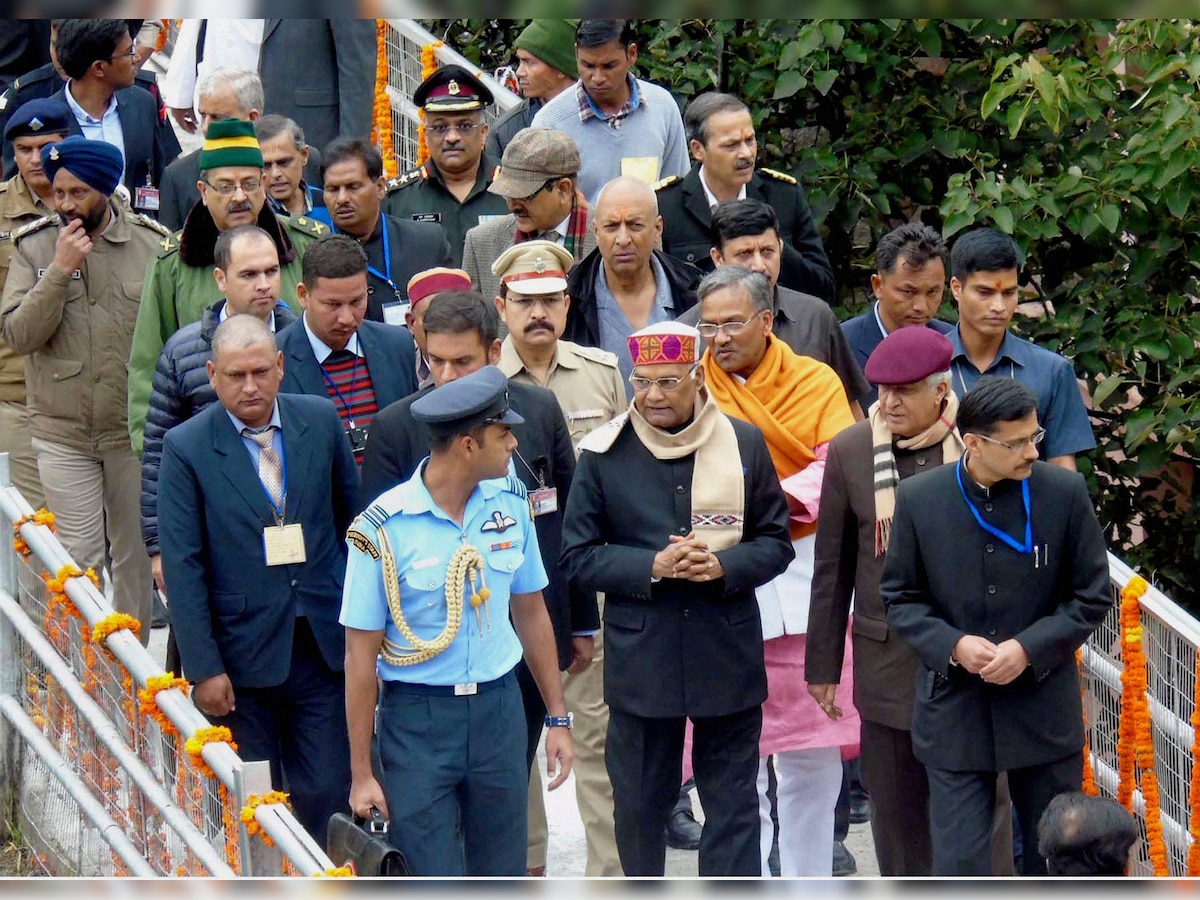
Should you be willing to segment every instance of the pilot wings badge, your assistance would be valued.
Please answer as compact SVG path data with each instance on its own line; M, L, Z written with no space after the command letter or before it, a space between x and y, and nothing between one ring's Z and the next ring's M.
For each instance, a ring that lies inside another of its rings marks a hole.
M489 519L482 524L481 531L485 533L490 532L503 533L508 527L517 525L516 520L511 517L506 515L499 511L494 511Z

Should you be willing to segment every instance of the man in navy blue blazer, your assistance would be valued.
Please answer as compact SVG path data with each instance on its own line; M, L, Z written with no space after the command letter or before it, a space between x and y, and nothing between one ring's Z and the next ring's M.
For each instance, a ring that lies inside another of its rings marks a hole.
M357 464L361 465L368 431L377 411L417 390L414 341L406 328L365 320L368 304L367 254L360 243L349 236L336 234L318 240L305 251L302 262L302 281L297 287L297 297L304 311L302 319L280 332L279 345L285 361L282 392L327 396L335 404Z
M920 223L908 223L884 234L876 248L876 273L870 278L876 301L866 313L842 323L842 328L861 369L865 366L870 355L889 333L901 327L925 326L947 335L955 326L936 318L945 293L947 249L941 236L935 229ZM870 393L860 397L864 410L877 400L877 387L871 384Z
M171 598L169 611L186 677L194 683L193 701L214 723L229 726L244 760L269 760L276 789L285 775L299 822L324 846L329 815L347 809L350 775L344 696L344 631L338 623L346 558L344 535L352 517L359 477L337 413L327 398L278 394L284 361L267 326L254 316L232 315L216 329L207 370L220 402L167 432L160 473L159 536L165 578Z

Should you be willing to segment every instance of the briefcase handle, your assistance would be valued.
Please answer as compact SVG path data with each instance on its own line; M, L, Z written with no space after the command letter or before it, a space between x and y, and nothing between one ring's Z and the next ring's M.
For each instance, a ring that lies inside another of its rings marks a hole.
M388 822L384 819L378 807L372 806L369 812L369 821L363 817L355 816L355 823L363 826L368 833L381 835L388 833Z

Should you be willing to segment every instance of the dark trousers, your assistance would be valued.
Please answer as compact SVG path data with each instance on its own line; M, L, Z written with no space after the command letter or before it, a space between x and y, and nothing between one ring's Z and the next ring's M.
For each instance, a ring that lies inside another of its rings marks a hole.
M758 748L761 731L761 706L728 716L693 719L692 763L705 821L699 852L698 873L701 877L732 876L758 877L761 873L757 792ZM665 828L680 791L685 718L645 718L611 709L606 744L606 763L613 789L616 842L624 874L633 877L664 875L666 847Z
M927 768L930 796L930 818L934 876L989 876L993 874L992 848L996 779L996 772L961 772ZM1080 790L1082 783L1082 755L1076 754L1047 764L1008 771L1008 784L1020 828L1024 835L1036 835L1038 822L1051 799L1059 793ZM1039 876L1046 875L1046 862L1033 846L1026 846L1022 855L1021 874Z
M528 772L533 763L544 726L544 721L547 710L539 689L523 657L518 663L515 670L521 695L524 713L525 731L527 740L526 761L526 771Z
M477 695L455 697L451 690L385 682L380 703L379 740L384 776L384 789L390 815L390 839L405 855L416 876L521 876L525 875L529 770L526 760L527 743L521 695L514 672L480 685Z
M913 755L910 731L897 729L863 719L861 725L861 752L860 763L862 778L871 798L871 823L873 840L880 873L883 877L930 876L932 869L932 852L929 811L929 784L925 767Z
M236 709L224 717L212 717L213 724L229 726L241 758L248 761L269 760L273 788L288 791L297 819L324 849L328 819L336 812L349 812L350 766L346 719L344 673L330 669L321 654L306 616L295 621L292 657L288 678L283 684L268 688L234 687Z

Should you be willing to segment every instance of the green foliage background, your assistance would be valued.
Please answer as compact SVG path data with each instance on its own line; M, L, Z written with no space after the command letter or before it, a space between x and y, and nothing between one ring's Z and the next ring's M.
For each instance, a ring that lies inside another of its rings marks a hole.
M1071 358L1094 398L1097 451L1080 461L1116 550L1177 599L1200 611L1200 509L1194 504L1196 463L1200 456L1200 313L1196 280L1200 264L1200 184L1194 176L1200 144L1200 37L1192 20L1019 19L735 20L641 20L637 73L670 88L682 106L699 92L718 88L740 95L753 110L760 143L760 163L793 172L806 186L840 285L843 315L859 313L868 301L873 246L882 232L916 217L940 228L947 238L974 224L990 224L1014 236L1026 255L1026 280L1053 315L1017 319L1018 332ZM511 41L527 20L431 21L432 29L488 71L511 62ZM952 302L941 313L955 319Z

